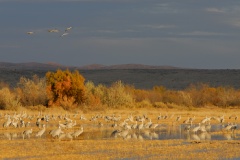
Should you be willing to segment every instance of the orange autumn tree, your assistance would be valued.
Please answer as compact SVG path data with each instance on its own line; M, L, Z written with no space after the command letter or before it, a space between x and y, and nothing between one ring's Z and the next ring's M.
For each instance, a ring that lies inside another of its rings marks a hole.
M85 78L76 70L72 72L68 70L62 71L63 70L58 70L54 73L55 72L48 72L46 73L47 93L49 98L49 102L48 105L50 106L55 105L59 105L63 107L65 109L72 109L76 107L79 104L83 103L85 100L84 96L85 94L85 86L84 84Z

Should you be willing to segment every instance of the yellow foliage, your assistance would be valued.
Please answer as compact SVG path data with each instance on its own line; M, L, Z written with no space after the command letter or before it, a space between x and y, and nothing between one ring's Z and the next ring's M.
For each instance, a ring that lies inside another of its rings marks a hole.
M85 80L83 76L76 70L74 72L70 72L69 70L64 71L60 70L58 70L54 73L55 72L48 72L46 73L47 91L49 99L49 105L56 104L63 105L64 109L66 107L72 108L72 106L86 102L85 101L85 89L84 82ZM70 103L67 106L66 103Z

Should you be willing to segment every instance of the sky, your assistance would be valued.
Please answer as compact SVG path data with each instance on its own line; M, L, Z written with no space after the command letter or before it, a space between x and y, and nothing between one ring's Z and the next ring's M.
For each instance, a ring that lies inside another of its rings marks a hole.
M177 67L205 69L240 69L240 0L0 0L0 61L17 63L28 62L38 62L45 63L52 62L72 66L82 66L92 64L101 64L105 65L126 64L165 65ZM61 36L67 27L72 27L67 36ZM59 33L51 33L47 31L50 29L58 29ZM27 34L27 32L35 32L32 34Z

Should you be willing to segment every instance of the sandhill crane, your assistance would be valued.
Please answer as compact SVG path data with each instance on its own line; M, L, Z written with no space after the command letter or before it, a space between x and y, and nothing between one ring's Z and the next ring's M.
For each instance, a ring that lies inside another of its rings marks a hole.
M125 129L130 130L131 128L130 124L129 126L128 123L127 123L122 127Z
M200 125L199 131L203 132L207 132L206 131L205 125Z
M47 31L51 33L56 33L60 31L56 29L51 29Z
M163 119L167 119L169 117L167 113L164 117L163 115Z
M162 119L161 112L157 118L158 120Z
M207 117L207 115L201 122L201 123L205 123L209 121L210 121L211 117Z
M23 140L25 137L26 135L29 139L30 138L30 134L32 134L32 129L28 129L30 130L26 130L22 132Z
M159 124L154 123L156 124L151 124L150 127L152 129L156 129L154 128L158 127Z
M116 138L119 134L119 133L122 131L118 129L116 130L115 130L112 132L110 137Z
M25 125L25 127L29 127L30 126L30 122L27 122Z
M85 120L87 119L83 116L85 115L80 115L80 120Z
M175 114L173 114L168 118L171 119L173 118Z
M61 37L66 36L70 33L63 33L61 36Z
M177 115L176 121L180 121L181 119L181 115L179 115L178 117Z
M223 129L227 131L232 131L232 132L237 129L237 124L231 124L233 123L229 124Z
M132 133L131 136L132 139L137 139L137 137L136 133Z
M81 125L81 128L73 133L72 135L75 139L76 138L83 133L83 127Z
M36 137L41 137L44 133L46 129L45 126L45 124L43 124L43 129L41 129L41 130L37 132Z
M37 118L36 126L39 127L40 127L41 118Z
M72 29L72 27L69 27L65 29L65 33L66 32Z
M152 122L150 118L149 117L149 122L147 122L144 126L144 128L149 128L152 124Z
M64 129L67 127L65 126L67 125L60 123L62 121L59 121L59 126Z
M29 32L26 33L30 35L34 34L35 33L31 31Z
M11 134L7 132L6 131L3 135L9 140L13 139L12 138Z
M190 117L189 119L189 123L192 123L195 119L195 115L194 117Z
M188 117L187 119L182 122L185 124L189 123L190 118Z
M233 124L231 128L232 132L233 131L237 129L237 124Z
M136 129L138 124L137 125L137 121L134 122L136 123L131 126L132 129Z
M191 134L191 138L194 140L199 141L201 140L197 134Z
M56 129L52 130L49 134L53 136L51 137L57 137L55 136L59 137L60 134L64 132L62 131L60 126Z
M73 139L72 134L72 132L68 133L66 133L65 137L68 139L72 140Z
M210 131L211 129L211 125L209 121L208 124L205 125L206 131Z
M19 127L25 127L25 123L24 120L21 119L20 122Z
M225 126L224 130L228 131L231 130L232 126L233 125L229 123Z
M123 121L123 122L118 125L121 127L122 127L126 124L126 120Z
M199 125L193 128L192 131L192 132L197 133L201 126L200 127L200 122Z
M191 127L191 124L189 124L184 127L184 131L190 131Z
M235 120L239 119L237 118L239 117L235 115L231 115L230 117L229 115L229 119L233 119L232 118Z
M122 131L118 134L122 137L124 138L122 139L126 139L126 138L129 132L128 130L124 130Z
M7 121L3 123L3 127L5 128L10 126L8 125L10 125L12 121L9 115Z
M142 123L137 126L138 131L139 130L143 129L143 125L144 127L143 122L142 120Z
M11 123L11 125L15 127L16 129L18 126L18 121L13 120Z
M117 127L117 123L115 122L110 126L114 128Z
M66 128L71 128L75 126L76 124L76 120L75 123L71 122L66 124L66 126L65 124Z

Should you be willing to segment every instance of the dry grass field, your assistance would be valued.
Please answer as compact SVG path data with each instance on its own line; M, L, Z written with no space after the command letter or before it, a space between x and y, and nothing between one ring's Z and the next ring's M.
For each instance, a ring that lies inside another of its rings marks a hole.
M225 118L223 124L232 123L239 124L239 119L229 118L231 116L237 116L240 110L238 109L230 109L226 110L222 109L210 108L208 109L199 109L190 111L180 110L159 110L155 109L127 110L117 110L94 112L88 112L84 113L80 111L76 113L67 112L60 109L45 110L42 112L24 110L15 112L11 111L0 111L1 115L0 122L1 126L0 131L0 151L1 149L0 159L235 159L240 158L240 154L239 150L240 144L240 140L216 140L172 139L154 139L124 138L120 136L116 138L86 138L89 137L94 137L95 132L102 129L107 129L111 131L118 129L123 130L121 127L114 128L110 127L113 122L104 120L104 116L110 116L121 117L121 120L117 122L117 125L121 123L131 115L134 117L144 115L154 123L163 124L173 126L183 124L183 121L189 117L195 117L193 124L197 124L206 117L219 117L223 115ZM49 133L53 129L58 127L58 123L64 123L65 119L60 116L63 116L76 121L76 125L67 129L62 129L64 133L70 133L76 131L81 125L84 126L84 131L78 138L66 138L60 139L57 137L53 138ZM30 125L26 127L19 127L15 128L11 126L3 128L2 124L7 121L5 115L11 115L13 118L15 113L15 115L20 115L25 122L30 122ZM45 124L47 127L42 137L35 137L36 133L43 128L37 128L36 123L38 117L44 117L47 115L54 118L50 118L48 122L42 120L40 124ZM22 132L31 128L34 130L30 137L22 138ZM224 131L211 132L212 135L217 134L223 135L224 134L233 131ZM167 119L162 118L158 120L159 114L164 115L168 115ZM211 118L211 124L218 124L219 122ZM239 129L237 128L234 132L235 136L239 136ZM181 120L176 121L176 117L181 115ZM81 115L82 116L86 117L86 120L80 120ZM150 129L142 129L141 132L145 130L152 130ZM97 120L89 119L97 117ZM128 124L135 124L129 121ZM150 120L146 120L145 124Z

